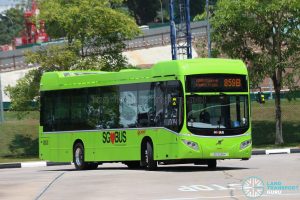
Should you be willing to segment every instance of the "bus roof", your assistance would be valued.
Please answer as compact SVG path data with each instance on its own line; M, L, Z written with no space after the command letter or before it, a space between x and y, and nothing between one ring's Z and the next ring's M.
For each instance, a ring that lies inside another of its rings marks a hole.
M247 69L245 65L241 60L208 58L202 58L198 59L178 60L160 62L154 65L149 69L124 69L117 72L95 71L62 71L48 72L44 73L41 80L40 89L41 91L67 89L102 86L145 82L150 82L168 80L173 80L180 76L196 74L240 74L247 75Z

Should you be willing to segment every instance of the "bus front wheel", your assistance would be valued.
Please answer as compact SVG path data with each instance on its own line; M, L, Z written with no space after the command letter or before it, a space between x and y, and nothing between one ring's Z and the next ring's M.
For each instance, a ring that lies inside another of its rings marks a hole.
M82 143L76 143L73 150L73 161L76 169L79 170L83 170L88 169L89 164L85 162L84 159L84 148Z
M154 159L153 151L153 147L151 143L149 142L147 142L146 145L145 153L144 156L145 154L146 169L150 171L152 171L156 169L157 167L157 163Z

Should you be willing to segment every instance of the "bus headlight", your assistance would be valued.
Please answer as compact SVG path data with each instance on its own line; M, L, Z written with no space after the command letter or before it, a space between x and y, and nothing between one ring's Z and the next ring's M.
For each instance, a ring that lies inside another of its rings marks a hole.
M251 140L247 140L243 142L240 144L240 149L244 149L250 145L251 145L252 141Z
M183 139L182 138L183 143L184 143L191 148L197 151L198 149L199 151L199 147L197 143L195 142Z

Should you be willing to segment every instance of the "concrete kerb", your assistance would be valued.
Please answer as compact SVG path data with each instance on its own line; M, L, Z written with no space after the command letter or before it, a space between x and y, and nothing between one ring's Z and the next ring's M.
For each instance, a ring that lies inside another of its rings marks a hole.
M38 161L34 161L32 162L25 162L9 163L0 163L0 169L11 168L22 168L39 167L56 166L59 165L70 165L73 163L69 162L54 162Z
M8 163L4 163L0 164L0 169L11 168L20 168L39 167L57 166L59 165L70 165L73 163L69 162L53 162L39 161L36 161L32 162L26 162ZM300 148L285 148L283 149L274 149L260 150L262 149L255 150L255 148L252 152L252 155L264 155L279 154L283 154L300 153Z
M258 150L254 149L252 152L252 155L263 155L280 154L287 154L296 153L300 153L300 148L284 148L280 149L264 149L266 150L256 149Z

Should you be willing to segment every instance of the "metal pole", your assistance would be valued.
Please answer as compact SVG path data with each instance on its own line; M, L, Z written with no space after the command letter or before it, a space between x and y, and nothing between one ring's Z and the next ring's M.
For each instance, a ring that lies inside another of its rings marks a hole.
M0 123L4 122L4 113L3 104L2 91L1 76L1 72L0 74Z
M191 1L187 0L185 2L186 6L185 4L186 12L186 26L187 32L186 30L187 42L187 58L190 59L192 58L192 47L191 40L192 36L191 38L190 22L190 2Z
M207 20L207 35L208 39L207 43L208 47L208 56L210 59L211 55L211 43L210 34L210 30L209 15L210 15L209 12L209 0L206 0L206 4Z
M170 32L171 48L172 60L177 60L177 56L176 41L176 30L174 18L174 0L169 0L170 14Z

